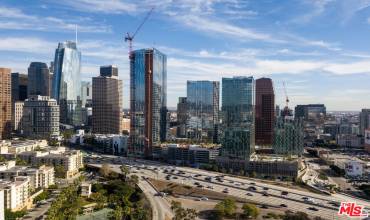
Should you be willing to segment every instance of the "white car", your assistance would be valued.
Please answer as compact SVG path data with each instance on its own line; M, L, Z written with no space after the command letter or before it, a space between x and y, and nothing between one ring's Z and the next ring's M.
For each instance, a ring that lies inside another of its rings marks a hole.
M207 201L210 200L206 197L201 197L201 200L203 201Z

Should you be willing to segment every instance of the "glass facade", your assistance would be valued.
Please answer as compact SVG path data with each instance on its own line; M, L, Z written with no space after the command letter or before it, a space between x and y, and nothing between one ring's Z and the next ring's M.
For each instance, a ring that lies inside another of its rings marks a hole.
M167 62L166 55L155 49L144 49L134 51L131 57L130 68L130 96L131 120L129 152L130 156L145 157L151 157L153 146L157 146L166 139L167 127Z
M52 92L52 97L56 99L60 107L60 122L65 124L74 125L81 125L81 86L80 79L81 57L81 53L77 50L76 43L68 41L63 43L59 43L58 47L55 53L54 68Z
M222 78L222 128L223 132L222 139L222 156L224 156L233 159L249 160L250 156L254 151L255 143L254 139L255 135L254 122L255 86L253 77L235 77L231 78Z
M276 154L291 155L302 155L304 150L304 136L302 119L298 119L294 120L293 119L285 118L285 119L281 117L277 119L275 127L273 149Z
M194 140L201 141L207 141L217 143L218 141L219 110L219 82L213 81L187 81L187 110L188 114L186 126L187 137Z

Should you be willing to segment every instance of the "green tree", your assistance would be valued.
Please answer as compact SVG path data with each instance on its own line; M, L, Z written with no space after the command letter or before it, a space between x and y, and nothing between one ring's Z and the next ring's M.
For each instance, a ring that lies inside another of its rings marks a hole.
M111 172L110 166L107 164L103 164L99 171L100 175L102 175L104 177L108 177Z
M284 216L283 215L283 220L310 220L310 219L306 213L300 212L293 213L289 212L286 212Z
M105 207L107 201L107 197L105 196L100 192L95 192L97 193L92 193L90 197L91 200L97 203L96 209L101 209Z
M16 157L16 165L19 166L26 166L27 164L27 162L26 161L21 159L20 157Z
M60 178L65 178L65 169L63 165L56 165L55 167L54 165L55 177Z
M136 175L131 175L129 182L130 182L131 186L134 186L138 184L139 182L139 177Z
M235 202L236 201L230 198L227 198L217 204L215 207L215 210L222 216L226 216L230 217L234 215L237 207Z
M253 219L257 218L257 217L259 214L259 210L256 206L252 204L247 203L242 206L243 214L245 217L249 217Z
M192 209L187 209L183 208L180 202L176 201L172 201L171 204L171 208L173 211L174 212L174 216L172 220L193 220L197 217L197 213L196 210Z
M114 210L110 212L112 213L109 214L109 219L112 220L122 220L123 216L123 210L121 206L116 206Z
M123 165L119 167L121 168L120 169L122 173L125 177L129 174L129 168L127 166Z
M6 162L7 161L5 157L4 156L0 156L0 162Z

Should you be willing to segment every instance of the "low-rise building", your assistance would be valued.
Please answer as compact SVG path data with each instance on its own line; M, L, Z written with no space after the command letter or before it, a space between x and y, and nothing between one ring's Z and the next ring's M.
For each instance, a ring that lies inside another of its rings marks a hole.
M28 152L24 152L18 155L19 157L27 162L33 166L49 165L54 167L58 166L64 168L64 177L69 178L73 177L77 174L79 169L83 167L83 158L82 153L78 150L71 150L67 151L64 149L59 147L54 150L47 151L43 152L38 151Z
M362 177L363 173L363 168L364 164L361 162L354 160L350 160L352 161L348 161L345 165L345 172L346 176L351 177Z
M181 146L177 144L171 144L167 145L167 160L168 162L177 164L194 166L197 167L203 164L209 164L215 161L216 158L219 154L219 149L217 148L208 148L200 147L199 145L195 145Z
M49 166L40 166L39 168L35 168L23 166L17 166L15 165L15 161L10 161L1 165L0 166L0 179L13 181L16 177L21 176L25 176L29 177L29 181L30 189L34 190L38 188L46 188L54 184L54 168Z
M362 146L361 141L361 137L357 135L349 134L339 134L341 135L337 135L336 139L336 143L342 147L349 148L355 148L360 147Z
M22 209L28 205L30 201L29 200L29 189L30 191L29 184L29 177L25 176L18 176L20 177L16 177L14 181L0 180L0 189L4 191L4 206L6 209L10 209L12 211L17 211Z
M91 194L91 184L89 183L83 182L85 183L82 183L80 187L81 187L81 196L86 197L88 197L89 198Z

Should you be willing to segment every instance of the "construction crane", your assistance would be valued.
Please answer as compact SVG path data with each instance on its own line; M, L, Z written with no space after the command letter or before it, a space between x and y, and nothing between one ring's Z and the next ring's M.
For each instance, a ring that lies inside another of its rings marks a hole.
M290 116L292 116L292 112L289 108L289 100L286 87L286 83L284 81L283 83L283 87L286 99L285 102L286 100L286 105L282 111L281 115L285 118L285 117Z
M129 44L129 57L131 60L133 47L132 46L132 42L134 39L136 35L140 30L144 24L148 19L152 13L154 9L154 7L152 7L144 19L137 28L135 32L132 34L131 35L128 31L126 34L125 38L125 42L128 42Z

